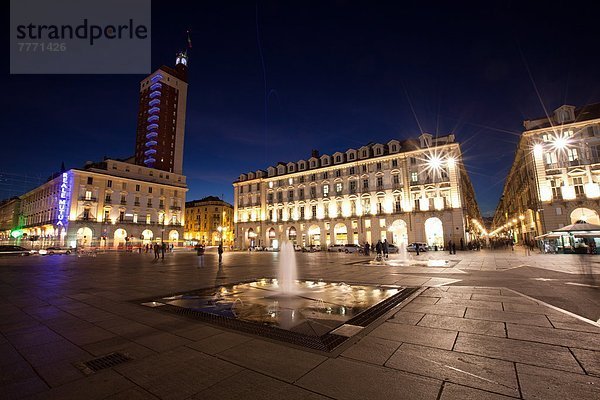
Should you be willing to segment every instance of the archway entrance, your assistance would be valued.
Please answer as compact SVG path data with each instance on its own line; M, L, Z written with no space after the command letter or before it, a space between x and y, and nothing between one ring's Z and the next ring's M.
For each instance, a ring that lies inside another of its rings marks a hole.
M321 245L320 230L319 226L315 225L313 225L309 228L308 233L308 245L311 246L315 246L320 247Z
M116 248L124 248L126 244L126 242L125 238L127 237L127 233L124 229L120 228L114 232L114 237L113 246Z
M77 245L80 246L85 247L91 245L93 234L91 228L87 227L83 227L78 229L77 234Z
M578 221L584 221L587 223L593 224L600 225L600 219L598 214L596 211L586 208L576 208L570 213L571 224L575 223Z
M254 228L249 228L247 232L247 234L248 246L251 248L255 247L257 245L256 242L256 236L257 236L253 229Z
M406 246L408 245L408 233L407 226L406 222L400 219L401 220L395 220L389 228L392 233L392 239L393 243L399 246L403 244Z
M144 245L151 244L152 242L153 236L153 232L150 230L147 229L142 232L141 237L142 241Z
M335 244L346 244L348 243L347 236L347 229L346 225L342 223L335 224L334 231Z
M297 244L297 231L295 227L293 226L289 228L288 233L288 238L293 244Z
M444 243L443 230L443 224L441 220L437 217L433 217L425 220L425 230L427 241L427 246L434 246L443 247Z
M279 243L276 237L276 232L274 228L270 228L267 235L269 246L273 247L274 249L278 248L279 244Z
M169 233L169 240L173 246L177 246L178 245L179 237L179 232L175 230L171 230Z

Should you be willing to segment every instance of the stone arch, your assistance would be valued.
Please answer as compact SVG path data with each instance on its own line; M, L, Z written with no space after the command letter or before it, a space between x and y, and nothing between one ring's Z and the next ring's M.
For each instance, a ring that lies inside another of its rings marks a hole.
M600 220L598 212L588 208L580 207L575 209L571 212L570 217L571 224L575 223L578 221L584 221L591 224L600 225Z
M311 225L308 230L308 245L311 246L316 246L320 247L321 245L321 230L319 226L317 225Z
M77 245L80 246L84 247L89 246L92 242L93 236L93 232L91 228L87 227L82 227L77 230Z
M343 223L337 223L334 227L334 244L348 244L348 231L347 226Z
M399 246L403 244L404 246L408 246L408 230L406 222L401 219L397 219L399 220L394 220L388 230L392 233L392 243L393 243Z
M116 248L123 248L126 246L126 242L127 232L125 229L121 228L115 230L114 234L114 238L113 245Z
M289 239L292 243L296 244L297 242L297 231L295 227L296 226L291 226L287 231L287 239Z
M151 244L153 239L154 235L152 231L148 229L146 229L142 231L140 238L142 241L144 245L149 244Z
M178 243L179 239L179 232L176 230L171 230L169 233L168 238L169 236L169 240L175 247Z
M443 223L439 218L435 217L431 217L426 220L424 224L427 243L428 246L435 246L442 247L444 246L444 242Z

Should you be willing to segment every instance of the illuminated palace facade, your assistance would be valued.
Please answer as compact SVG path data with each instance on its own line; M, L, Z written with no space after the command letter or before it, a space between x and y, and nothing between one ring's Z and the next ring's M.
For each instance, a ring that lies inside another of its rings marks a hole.
M58 245L74 247L84 245L90 246L123 248L128 245L137 245L163 241L176 244L183 238L183 223L185 196L187 189L184 176L136 165L130 162L108 159L102 162L87 165L82 169L71 169L58 174L44 184L21 196L20 229L29 238L35 238L35 245L44 246Z
M374 143L330 155L320 155L315 150L310 159L286 163L279 163L264 170L242 174L234 184L235 246L244 249L255 246L269 246L278 247L283 240L290 240L299 245L325 248L331 244L362 243L386 239L393 244L425 242L432 246L442 247L450 240L458 242L462 239L468 241L478 234L480 216L471 183L463 165L460 147L452 134L436 138L424 132L417 140L392 140L385 144Z
M509 236L517 241L528 240L545 233L582 220L599 225L600 198L600 103L578 108L568 105L561 106L547 117L524 121L525 130L519 141L514 162L505 182L502 196L495 212L493 224L494 229L493 234Z
M209 196L199 200L195 200L186 202L185 213L185 226L184 239L191 244L218 245L222 241L224 246L229 246L233 245L234 224L233 223L233 206L217 197L213 196Z

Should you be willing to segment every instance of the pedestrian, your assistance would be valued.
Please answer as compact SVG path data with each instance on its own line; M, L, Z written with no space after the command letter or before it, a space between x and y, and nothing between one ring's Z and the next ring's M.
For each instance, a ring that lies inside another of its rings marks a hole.
M170 248L170 252L173 253L174 246L171 242Z
M420 247L419 243L415 243L415 246L416 256L419 256L420 254Z
M218 247L218 260L219 264L222 263L223 246L221 242Z
M198 259L198 267L204 267L204 255L205 251L204 246L200 245L199 245L196 247Z
M452 243L452 252L455 256L456 254L456 245L453 241Z
M167 247L165 242L162 242L160 249L162 258L164 261L164 258L166 250Z
M159 256L160 248L157 242L156 244L155 242L154 247L154 260L159 259Z
M460 250L463 251L464 251L464 241L462 237L460 239Z
M378 260L379 259L381 259L382 249L383 251L383 245L381 241L382 240L378 240L377 245L376 243L375 248Z
M387 240L388 239L384 239L384 241L382 245L383 253L385 259L388 259L389 255L389 246Z
M514 240L511 239L510 242L511 251L515 252L514 251Z
M370 245L367 241L364 246L364 252L366 256L369 256L370 250Z
M449 240L448 245L449 254L452 254L452 240Z

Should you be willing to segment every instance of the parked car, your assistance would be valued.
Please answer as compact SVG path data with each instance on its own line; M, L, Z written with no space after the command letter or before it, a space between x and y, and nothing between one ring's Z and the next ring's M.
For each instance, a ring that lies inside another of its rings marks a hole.
M407 246L407 251L412 252L416 252L417 247L418 245L419 251L419 252L423 252L428 251L428 247L426 243L416 242L414 243L412 243Z
M65 254L70 255L73 251L73 249L69 247L49 247L45 249L41 249L37 252L41 255Z
M338 244L331 244L327 249L328 252L343 252L344 248L344 245Z
M362 247L356 244L335 244L329 246L328 251L333 252L337 252L352 253L359 252L361 248Z
M1 245L0 248L0 256L28 256L36 253L35 251L24 248L25 247L10 245Z
M388 253L391 254L395 254L399 252L399 250L398 246L395 245L390 243L389 245L388 243Z
M321 247L316 245L310 245L302 248L302 252L317 252L321 251Z

